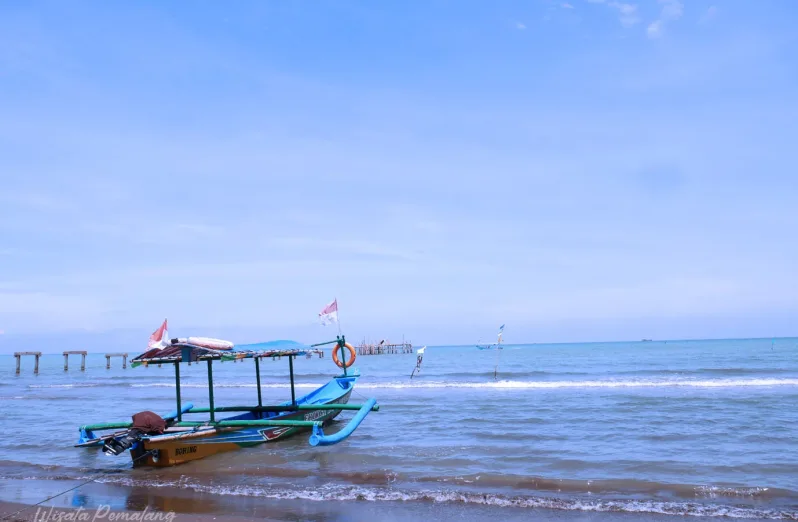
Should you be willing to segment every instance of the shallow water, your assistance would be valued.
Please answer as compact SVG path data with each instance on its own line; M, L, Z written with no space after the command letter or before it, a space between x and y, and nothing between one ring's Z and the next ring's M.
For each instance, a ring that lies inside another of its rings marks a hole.
M584 512L659 513L674 515L750 517L764 519L798 519L798 339L687 341L506 346L502 351L478 350L474 347L429 347L420 373L410 380L415 355L359 356L356 365L362 373L351 401L376 397L382 409L369 415L354 435L338 446L310 448L306 435L162 470L130 469L128 457L107 457L95 449L73 449L79 424L127 419L135 412L147 409L165 413L175 408L172 367L123 369L117 359L107 371L104 356L89 356L87 371L79 372L79 357L65 373L61 355L44 356L38 377L32 374L32 359L23 360L23 372L16 377L12 356L0 356L0 405L3 433L17 433L0 441L0 498L18 501L22 490L28 495L95 475L107 486L181 492L205 498L343 500L392 504L398 502L487 506L515 511L534 508ZM256 403L253 362L214 364L216 405ZM298 394L311 390L337 372L328 354L326 358L296 360ZM290 397L286 381L287 360L263 362L264 400L283 401ZM181 366L183 400L207 406L207 375L205 365Z

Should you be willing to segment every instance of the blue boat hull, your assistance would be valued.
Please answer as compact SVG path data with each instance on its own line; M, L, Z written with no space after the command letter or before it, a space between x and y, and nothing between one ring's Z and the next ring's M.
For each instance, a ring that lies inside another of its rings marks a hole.
M308 427L281 426L277 427L213 427L194 429L168 430L162 435L150 436L142 439L130 451L134 467L151 466L162 467L171 466L221 453L284 439L312 429ZM325 385L304 396L297 398L297 405L348 404L357 377L337 377ZM327 424L340 414L341 410L301 410L278 412L250 412L226 418L221 420L293 420L318 421ZM290 400L279 406L292 406Z

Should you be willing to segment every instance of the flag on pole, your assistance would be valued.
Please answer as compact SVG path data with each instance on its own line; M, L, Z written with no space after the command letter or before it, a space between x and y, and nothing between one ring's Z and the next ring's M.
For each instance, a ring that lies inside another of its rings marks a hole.
M169 345L169 337L168 333L167 320L165 319L162 325L154 332L151 335L148 342L148 347L151 349L155 348L162 349Z
M337 323L338 321L338 312L337 297L333 302L324 307L322 311L319 314L320 321L322 325L328 325L334 322Z
M500 326L498 334L498 342L501 343L503 332L505 326L504 324Z
M418 350L417 351L417 364L413 371L412 372L410 377L413 378L416 372L420 372L420 368L422 363L423 357L426 347L427 346L425 346Z

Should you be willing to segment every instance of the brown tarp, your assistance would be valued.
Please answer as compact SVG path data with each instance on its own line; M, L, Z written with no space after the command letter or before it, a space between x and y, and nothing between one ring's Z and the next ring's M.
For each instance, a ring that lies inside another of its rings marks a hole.
M159 434L163 433L166 426L165 420L157 414L151 411L144 411L135 414L132 416L133 428L137 429L147 434Z

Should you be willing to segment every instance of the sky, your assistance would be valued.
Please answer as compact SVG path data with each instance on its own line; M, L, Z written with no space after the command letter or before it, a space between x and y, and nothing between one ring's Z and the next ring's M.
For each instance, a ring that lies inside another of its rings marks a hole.
M39 342L143 342L167 317L172 336L216 335L240 342L280 338L317 341L337 332L319 325L317 313L337 297L342 327L349 339L406 337L417 344L469 343L493 338L503 322L506 343L785 336L795 335L798 312L798 179L794 145L798 139L798 6L793 0L638 0L366 2L358 1L33 2L9 0L0 3L0 331L0 352Z

